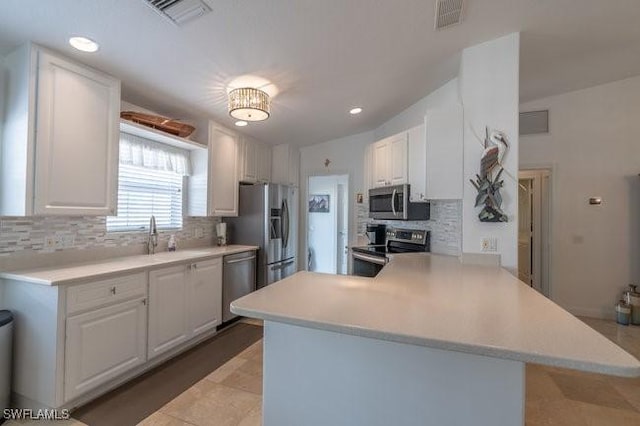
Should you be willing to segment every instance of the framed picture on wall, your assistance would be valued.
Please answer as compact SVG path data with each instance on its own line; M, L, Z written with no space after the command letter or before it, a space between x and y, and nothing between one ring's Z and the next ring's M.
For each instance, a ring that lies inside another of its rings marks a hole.
M330 213L330 198L329 194L316 194L314 195L310 195L308 203L308 209L309 213Z

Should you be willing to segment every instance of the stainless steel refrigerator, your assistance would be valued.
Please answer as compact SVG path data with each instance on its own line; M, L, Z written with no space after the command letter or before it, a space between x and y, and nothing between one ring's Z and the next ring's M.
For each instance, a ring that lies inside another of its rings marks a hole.
M275 184L257 184L255 185L241 185L239 189L239 216L234 218L224 218L227 225L228 241L232 244L242 244L259 246L257 269L257 287L260 288L293 274L297 271L297 255L298 207L297 188Z

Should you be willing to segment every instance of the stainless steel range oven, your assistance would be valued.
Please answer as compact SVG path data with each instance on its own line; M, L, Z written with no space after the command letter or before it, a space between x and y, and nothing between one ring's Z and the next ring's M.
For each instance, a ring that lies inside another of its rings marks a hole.
M387 228L387 243L384 245L372 245L356 247L351 247L351 252L353 265L352 274L358 276L375 277L389 261L389 254L396 253L426 252L430 251L430 232L425 230L391 228Z

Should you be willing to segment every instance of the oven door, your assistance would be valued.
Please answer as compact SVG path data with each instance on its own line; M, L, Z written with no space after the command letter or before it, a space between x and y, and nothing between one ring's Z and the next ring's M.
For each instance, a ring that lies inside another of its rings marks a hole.
M385 257L374 256L352 251L353 275L368 277L375 277L386 264L389 260Z

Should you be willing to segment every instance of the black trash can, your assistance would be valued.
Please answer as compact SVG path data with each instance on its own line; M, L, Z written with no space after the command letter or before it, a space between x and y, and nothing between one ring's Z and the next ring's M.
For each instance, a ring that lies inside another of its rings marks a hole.
M11 312L7 310L0 310L0 423L2 423L2 413L5 408L10 408L10 399L11 379L12 367L11 369L12 351L13 329L13 316Z

